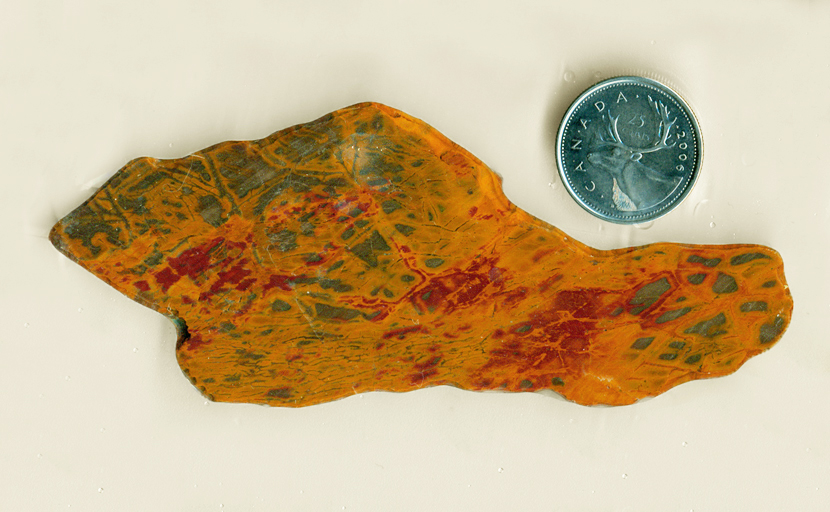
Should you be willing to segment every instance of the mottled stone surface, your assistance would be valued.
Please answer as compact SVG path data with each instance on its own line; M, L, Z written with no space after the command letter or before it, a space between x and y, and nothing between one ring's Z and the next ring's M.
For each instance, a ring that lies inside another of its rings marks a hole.
M423 122L386 106L366 102L252 142L225 142L178 160L139 158L126 165L91 198L52 228L51 240L61 252L136 301L173 319L179 328L178 361L195 386L213 400L301 407L371 390L406 391L442 383L473 390L498 389L516 391L553 390L580 404L628 404L690 380L727 375L778 340L791 319L792 303L778 253L756 245L702 246L663 244L609 251L589 248L511 204L502 193L499 178L480 161Z

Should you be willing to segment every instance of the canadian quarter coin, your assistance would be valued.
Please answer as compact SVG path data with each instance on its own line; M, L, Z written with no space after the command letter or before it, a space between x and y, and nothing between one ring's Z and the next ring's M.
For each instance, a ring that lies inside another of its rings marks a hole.
M562 181L573 198L590 213L607 221L623 224L643 223L665 215L686 197L697 179L702 159L702 141L698 124L691 109L677 93L659 82L642 77L626 76L600 82L582 93L568 109L561 123L557 137L557 164Z

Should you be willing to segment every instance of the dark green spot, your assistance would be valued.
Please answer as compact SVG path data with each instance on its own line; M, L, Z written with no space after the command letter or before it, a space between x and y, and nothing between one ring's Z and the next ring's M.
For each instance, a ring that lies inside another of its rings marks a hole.
M564 386L564 382L562 378L558 377L554 377L551 382L553 386Z
M381 114L377 114L372 120L371 125L375 132L379 132L383 128L384 124L384 119L382 115Z
M411 275L404 275L399 279L404 282L411 282L415 280L415 277Z
M688 257L687 261L693 263L698 263L702 264L707 267L714 267L718 265L722 260L719 258L706 259L698 255L692 255Z
M776 281L772 280L773 281L768 281L762 284L761 286L764 288L769 288L773 287L777 284Z
M167 173L160 172L156 172L146 176L140 181L135 185L131 186L128 190L129 192L142 191L146 190L152 187L157 183L162 180L168 177Z
M339 260L329 267L328 272L330 272L337 269L343 265L344 264L344 260Z
M260 196L254 209L254 213L257 215L262 215L269 204L284 192L289 185L284 181L271 187L263 193ZM209 178L209 174L205 173L203 176Z
M242 349L238 349L234 352L242 359L253 360L255 361L263 358L264 356L263 354L259 354Z
M683 349L686 343L681 341L674 341L670 343L669 342L669 347L675 349Z
M314 277L310 277L303 276L299 277L296 277L291 279L292 286L298 284L312 284L317 282L318 278Z
M518 333L525 333L531 330L533 325L529 324L524 324L516 329L517 334Z
M703 273L699 273L688 276L687 279L691 284L697 285L701 284L704 280L706 278L707 274Z
M389 214L402 207L396 200L387 200L382 203L381 206L384 213Z
M360 312L357 310L334 306L322 303L315 303L315 308L316 316L320 318L348 321L360 315Z
M236 329L235 325L229 322L225 321L226 322L221 322L219 328L219 332L226 333Z
M662 360L673 360L677 358L677 354L673 353L665 353L659 355L659 359Z
M291 309L291 305L286 302L279 299L277 299L272 302L271 307L272 311L277 312L282 312L287 311Z
M362 242L350 248L349 251L365 262L371 267L377 267L378 263L377 256L381 253L392 250L377 230L376 230Z
M700 361L701 357L702 357L701 354L696 354L686 358L684 362L687 364L694 364Z
M726 333L726 331L718 329L720 326L726 323L726 319L725 314L722 312L708 320L703 321L696 324L692 327L685 330L684 333L689 334L698 334L708 338L712 338L718 335Z
M387 289L385 289L384 288L383 293L387 298L392 298L394 297L394 293Z
M361 219L354 222L355 226L356 226L359 228L365 227L365 226L369 224L369 221L364 219Z
M441 266L444 262L444 260L439 258L429 258L431 259L427 259L424 263L426 267L431 268L435 268Z
M280 252L288 252L298 247L296 242L297 234L298 233L285 229L278 232L269 234L268 236L271 243L275 245Z
M659 324L675 320L681 317L690 312L693 309L689 307L685 307L680 309L666 312L656 319L655 322Z
M349 213L350 216L352 217L356 217L362 214L363 212L364 211L359 208L353 208Z
M747 253L742 255L734 256L730 261L731 265L740 265L756 259L770 259L770 256L760 253Z
M272 389L268 391L267 396L273 398L289 399L292 396L291 388L285 387L280 388Z
M340 186L345 186L349 185L345 178L341 177L337 177L331 179L326 182L326 185L335 187Z
M136 198L132 198L121 195L117 199L117 203L120 208L127 210L135 214L142 215L149 213L149 211L146 207L146 199L143 195ZM183 207L182 203L177 202L172 205L179 208ZM166 205L170 205L170 201L163 200L162 203Z
M768 304L763 301L751 301L753 302L748 302L741 304L740 308L741 312L747 312L766 311L768 308Z
M399 224L395 224L394 226L397 231L406 236L409 236L414 232L415 228L407 225Z
M639 288L629 303L631 305L642 305L644 309L654 304L659 298L663 294L671 288L671 286L665 277ZM633 309L631 314L637 314Z
M772 323L763 324L760 329L759 340L761 344L766 344L771 342L783 331L784 325L784 320L780 317L776 317Z
M217 198L211 195L207 195L199 198L198 203L197 210L203 220L214 227L220 227L225 221L222 216L224 212L221 204Z
M154 250L154 252L142 262L149 267L153 267L157 265L162 261L163 257L163 253L157 250Z
M322 261L323 258L318 254L314 253L312 253L306 255L305 262L309 263L313 263Z
M719 273L715 283L714 283L712 287L712 291L719 294L724 293L732 293L738 290L738 286L736 280L732 276L723 273Z
M352 227L348 227L341 235L341 239L346 240L350 238L355 234L355 229Z
M532 381L525 379L520 382L520 388L524 389L531 388L533 385Z
M655 337L644 337L636 340L631 346L632 349L642 350L646 348L654 341Z
M371 320L376 317L382 312L380 311L372 311L371 313L365 314L364 313L364 318L368 320Z
M305 223L301 223L300 228L301 234L308 237L313 237L314 233L315 225L309 222L303 222Z
M353 288L351 285L343 283L338 279L333 279L322 278L318 282L322 289L332 289L337 292L347 292L352 290Z
M623 308L619 307L615 309L611 314L612 317L615 317L621 314L624 310Z

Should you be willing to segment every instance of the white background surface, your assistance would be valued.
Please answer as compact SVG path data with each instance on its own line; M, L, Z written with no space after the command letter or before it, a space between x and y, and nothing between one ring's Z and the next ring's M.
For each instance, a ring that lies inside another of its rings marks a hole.
M352 510L705 511L728 510L826 510L830 503L830 344L828 340L830 219L828 137L830 133L830 3L818 1L576 2L194 2L5 1L0 6L0 229L2 240L0 275L0 510ZM381 102L421 118L475 154L504 177L504 192L516 204L591 246L609 248L660 241L766 244L781 252L795 303L793 321L780 343L729 377L685 384L656 398L621 408L587 408L541 394L476 393L441 387L403 394L373 393L302 409L209 403L185 379L174 360L175 329L167 319L129 300L59 254L45 238L52 224L77 206L122 165L136 156L179 157L222 140L255 138L366 99ZM695 189L679 208L646 227L616 226L592 218L568 197L556 174L552 146L559 119L570 102L595 80L622 73L638 73L668 81L689 100L701 121L705 146L704 168Z

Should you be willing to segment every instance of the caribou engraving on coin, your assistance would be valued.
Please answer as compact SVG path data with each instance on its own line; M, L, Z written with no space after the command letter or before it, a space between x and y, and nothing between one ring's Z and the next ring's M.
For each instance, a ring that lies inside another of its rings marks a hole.
M662 216L682 201L691 189L699 171L701 156L700 132L693 114L687 104L669 88L655 81L639 77L620 77L599 83L584 92L569 108L563 119L557 139L557 162L562 179L573 198L589 212L605 220L618 223L640 223Z

